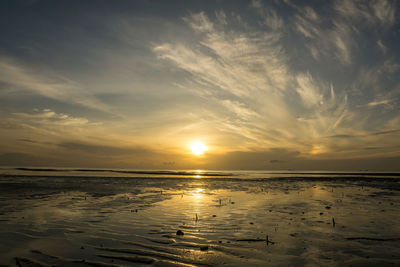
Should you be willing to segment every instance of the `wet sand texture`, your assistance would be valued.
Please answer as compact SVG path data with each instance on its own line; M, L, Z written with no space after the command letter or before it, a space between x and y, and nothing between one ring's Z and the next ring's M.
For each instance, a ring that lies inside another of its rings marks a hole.
M321 266L341 265L346 266L400 266L400 179L334 179L302 178L259 180L212 178L193 179L189 178L155 179L139 178L19 177L0 177L0 266L133 266L302 266L306 265Z

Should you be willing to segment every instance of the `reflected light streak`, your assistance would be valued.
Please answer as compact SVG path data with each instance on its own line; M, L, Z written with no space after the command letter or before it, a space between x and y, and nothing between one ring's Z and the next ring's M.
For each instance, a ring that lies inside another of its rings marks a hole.
M193 197L197 199L199 199L203 197L204 196L203 191L204 193L204 189L202 188L198 188L194 190L193 193Z
M195 170L195 173L197 173L197 175L194 175L194 178L202 178L201 174L202 172L202 170Z

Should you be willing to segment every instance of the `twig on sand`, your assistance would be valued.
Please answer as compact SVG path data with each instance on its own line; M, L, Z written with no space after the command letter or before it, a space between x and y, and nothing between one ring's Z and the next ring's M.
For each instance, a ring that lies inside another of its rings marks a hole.
M266 235L266 242L268 246L270 244L268 243L275 244L275 242L269 240L269 237L270 236Z
M275 242L270 240L269 241L269 237L267 234L266 239L262 239L258 238L254 239L248 238L250 239L238 239L235 241L242 242L266 242L268 246L270 244L275 244Z
M240 241L247 242L258 242L265 241L264 239L256 238L258 239L254 239L248 238L250 239L238 239L235 241L242 242Z

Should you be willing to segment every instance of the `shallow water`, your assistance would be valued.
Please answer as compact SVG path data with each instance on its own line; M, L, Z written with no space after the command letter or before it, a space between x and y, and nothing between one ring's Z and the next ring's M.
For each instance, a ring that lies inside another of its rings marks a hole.
M22 176L18 174L0 176L0 264L14 266L53 265L66 266L130 266L134 265L175 266L187 265L206 266L266 266L321 266L342 265L363 266L368 265L391 266L400 264L400 200L400 180L396 178L331 178L327 175L321 178L306 177L267 179L247 179L221 177L183 178L128 178L44 176ZM184 236L176 235L177 230L183 231Z

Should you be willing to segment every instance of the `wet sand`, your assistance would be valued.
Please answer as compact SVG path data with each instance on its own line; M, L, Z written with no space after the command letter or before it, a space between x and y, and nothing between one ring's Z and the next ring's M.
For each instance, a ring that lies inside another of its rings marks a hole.
M268 179L190 178L123 178L12 176L2 175L0 179L0 265L11 266L130 266L134 265L147 266L328 266L389 266L400 265L400 180L395 178L383 179L361 178L290 178ZM179 229L183 235L177 235Z

